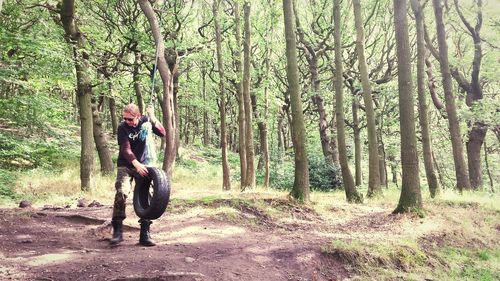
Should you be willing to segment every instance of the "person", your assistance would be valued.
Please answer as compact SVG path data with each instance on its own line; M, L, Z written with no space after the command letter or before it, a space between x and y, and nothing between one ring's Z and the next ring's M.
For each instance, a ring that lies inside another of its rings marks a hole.
M123 110L123 122L121 122L117 130L117 137L119 148L119 153L117 161L117 175L115 183L116 192L114 202L112 217L113 236L110 240L110 245L116 245L123 241L123 221L126 217L125 206L127 196L124 189L127 184L130 189L130 182L131 176L138 173L141 176L148 176L148 171L145 163L147 155L146 135L148 131L149 121L153 133L161 137L165 136L165 130L161 123L155 117L152 105L146 109L147 115L141 115L138 106L134 104L127 104ZM151 220L141 219L139 220L140 226L140 231L139 244L146 246L154 246L155 242L150 237L150 230Z

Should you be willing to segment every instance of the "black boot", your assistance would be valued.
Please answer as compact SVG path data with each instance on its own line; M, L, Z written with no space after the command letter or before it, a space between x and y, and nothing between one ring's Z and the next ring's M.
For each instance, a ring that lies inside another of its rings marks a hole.
M123 221L121 220L113 220L111 221L113 228L113 235L109 242L110 242L111 245L116 245L119 243L123 241Z
M150 232L150 226L152 223L152 221L151 220L141 219L139 220L140 226L140 235L139 244L140 244L144 246L154 246L156 245L154 241L152 239L151 241Z

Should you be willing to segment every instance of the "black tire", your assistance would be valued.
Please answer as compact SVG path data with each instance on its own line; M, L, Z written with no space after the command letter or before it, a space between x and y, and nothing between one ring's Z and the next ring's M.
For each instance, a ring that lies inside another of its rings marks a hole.
M135 176L134 179L136 183L135 185L134 192L133 203L134 209L138 217L151 220L159 218L165 211L169 202L170 194L170 183L162 170L154 167L147 167L149 175L147 177Z

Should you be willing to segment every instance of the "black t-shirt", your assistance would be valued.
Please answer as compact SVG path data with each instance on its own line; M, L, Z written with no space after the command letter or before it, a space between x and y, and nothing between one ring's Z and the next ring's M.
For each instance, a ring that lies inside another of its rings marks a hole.
M139 162L143 163L147 154L147 149L146 142L145 138L140 138L141 130L144 130L143 124L149 121L148 116L141 116L137 127L132 127L126 124L126 122L121 122L117 130L117 138L120 149L117 162L117 166L126 166L132 168L134 168L130 161L127 160L122 149L124 142L129 142L131 151Z

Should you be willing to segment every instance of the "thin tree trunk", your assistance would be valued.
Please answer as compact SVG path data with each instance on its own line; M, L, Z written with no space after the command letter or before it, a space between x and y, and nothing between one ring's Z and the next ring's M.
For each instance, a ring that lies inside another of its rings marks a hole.
M252 129L253 122L251 101L250 92L250 81L251 75L250 71L251 61L251 52L250 15L250 3L246 1L243 8L244 10L244 31L245 36L244 43L244 52L243 75L243 90L245 114L245 126L246 128L245 133L246 155L247 167L245 184L242 188L250 187L251 188L255 187L255 170L254 157L253 128Z
M300 89L298 73L297 54L296 47L295 30L293 18L292 0L283 0L284 22L285 32L287 67L287 74L292 113L292 137L295 156L295 171L294 184L291 193L292 196L300 202L310 202L310 195L308 163L306 145L306 137L302 104L300 94Z
M378 145L376 131L375 116L375 112L372 97L372 92L368 74L368 68L365 56L365 49L363 21L361 13L361 5L360 0L353 0L353 5L356 30L356 48L357 50L359 67L363 91L363 96L367 121L368 140L369 150L369 172L368 191L367 196L370 197L376 196L382 193L382 190L380 184L380 176L378 154Z
M226 97L224 81L224 67L222 54L221 39L221 33L218 16L218 8L219 2L214 0L212 8L214 17L216 44L217 60L219 76L220 105L219 107L220 111L220 116L221 120L220 127L220 143L222 155L223 181L223 190L231 190L230 171L227 156L227 144L226 121Z
M179 149L181 144L180 139L180 129L179 125L180 119L180 114L178 111L178 85L179 75L177 71L173 76L173 100L175 116L177 130L176 130L174 135L175 137L175 154L177 159L179 156ZM185 122L185 126L187 129L188 123L188 119L186 119ZM188 133L186 129L185 136L186 134L186 138ZM186 112L186 117L188 114L188 112Z
M279 112L281 113L278 113L277 127L277 140L278 150L281 156L284 151L285 151L283 130L283 120L284 122L283 112Z
M488 176L490 183L491 192L494 192L494 186L492 176L489 167L488 157L487 150L486 141L484 141L484 153L485 165Z
M341 30L340 7L340 0L334 0L334 11L333 9L334 17L335 61L335 94L336 106L335 110L337 122L337 138L339 155L339 159L346 198L348 202L359 203L363 201L362 195L357 192L355 184L349 167L347 153L345 138L344 109L343 111L343 76L342 53Z
M362 171L361 167L362 153L361 140L360 133L361 129L359 125L359 119L358 115L359 107L358 99L355 95L353 98L352 104L353 126L354 139L355 155L355 185L359 187L362 183Z
M394 155L389 155L388 160L389 158L390 163L392 178L392 183L394 183L397 187L398 185L398 181L397 164L395 163L395 159Z
M93 119L93 131L94 141L97 149L100 162L101 172L104 175L112 174L114 171L114 165L112 159L111 153L109 148L108 143L107 137L102 126L102 121L100 117L99 112L96 105L92 103Z
M133 84L137 102L137 104L141 113L145 113L145 105L143 96L141 88L140 77L139 78L141 60L140 62L140 54L141 53L137 52L135 54L135 58L132 76L133 80Z
M432 147L431 136L429 131L428 112L428 108L425 90L425 55L424 26L424 22L421 4L419 0L411 0L412 9L415 16L417 37L417 85L418 97L419 119L421 130L424 166L426 173L426 177L431 197L433 198L438 194L440 189L432 159Z
M459 122L456 110L455 99L453 92L451 76L448 58L448 48L446 40L446 33L444 24L441 4L441 0L433 0L434 12L436 20L437 37L438 41L441 73L442 73L442 80L445 97L445 104L448 120L451 139L457 184L457 188L461 193L461 191L470 189L470 184L469 177L465 162L463 145L461 135Z
M118 118L116 112L116 106L115 97L113 91L112 84L110 81L108 86L109 90L109 96L108 101L109 111L112 128L112 134L115 136L117 134L118 122Z
M243 91L243 85L242 83L243 75L241 57L241 39L240 16L240 8L239 4L236 0L234 4L235 18L235 29L236 45L234 53L234 57L236 76L236 91L238 99L238 121L239 143L240 171L240 184L242 191L246 186L247 161L246 142L246 128L245 105Z
M94 152L93 127L91 97L93 96L90 76L89 75L89 65L87 60L88 55L85 51L84 35L79 29L75 20L75 9L74 0L63 0L62 5L60 10L61 22L66 34L67 41L72 46L74 63L76 72L77 86L77 96L79 109L81 132L80 178L82 191L89 191L94 170Z
M414 115L414 100L412 91L413 87L412 82L410 48L408 30L408 24L406 15L407 11L407 1L394 0L394 14L398 67L399 105L401 141L402 182L401 193L398 206L393 213L414 212L420 213L422 207L423 209L419 178L419 172L416 137Z
M262 120L258 123L260 134L260 140L262 160L264 165L265 172L264 177L264 187L269 187L270 174L269 159L268 135L267 130L267 124L269 106L268 103L268 92L269 90L267 84L264 88L264 112ZM270 59L271 49L267 47L266 51L265 70L266 79L269 79L270 65ZM269 39L269 32L265 35Z
M332 152L332 156L333 162L335 166L340 167L339 151L338 147L337 134L338 134L337 129L337 120L335 112L334 111L332 119L331 134L332 134L330 142L330 148ZM336 102L334 99L334 110L336 107Z
M203 109L203 142L204 146L208 146L210 144L209 125L209 117L207 108L204 106ZM207 105L207 99L206 78L206 70L205 66L203 66L201 72L202 70L202 93L204 105Z

